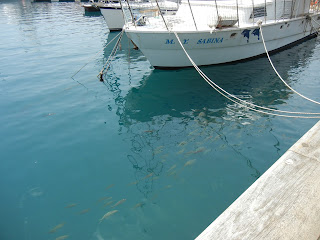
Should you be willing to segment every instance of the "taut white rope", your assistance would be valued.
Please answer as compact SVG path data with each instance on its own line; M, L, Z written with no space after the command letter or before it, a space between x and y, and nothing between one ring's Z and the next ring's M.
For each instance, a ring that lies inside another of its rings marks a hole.
M315 22L319 27L320 25L320 24L312 18L310 19Z
M111 62L113 59L118 49L119 44L122 38L124 31L124 27L121 32L117 35L117 36L121 35L120 36L117 41L108 58L105 64L99 74L98 77L100 77L100 80L102 80L102 77L105 69L106 69L108 70L111 64ZM106 67L107 65L107 68Z
M253 106L254 107L266 110L271 111L286 113L293 114L306 114L306 115L310 114L314 114L319 115L320 113L314 113L294 112L284 111L273 109L268 108L256 105L245 101L229 93L220 87L215 83L201 71L201 70L195 63L191 58L185 49L179 38L177 33L175 31L174 33L178 41L184 52L194 67L203 79L213 88L219 93L228 99L233 102L249 109L253 111L259 112L265 114L284 117L293 118L320 118L320 116L299 116L287 115L271 113L256 109L248 106L249 105ZM238 102L233 99L240 101ZM231 97L234 98L234 99L229 98Z
M295 93L302 97L303 98L311 102L318 104L320 104L320 102L318 102L307 97L301 94L295 90L289 85L285 82L285 81L280 75L274 66L271 60L267 49L266 46L263 34L261 25L262 25L260 21L258 24L259 26L262 39L262 40L266 54L271 65L273 69L282 82L291 90Z

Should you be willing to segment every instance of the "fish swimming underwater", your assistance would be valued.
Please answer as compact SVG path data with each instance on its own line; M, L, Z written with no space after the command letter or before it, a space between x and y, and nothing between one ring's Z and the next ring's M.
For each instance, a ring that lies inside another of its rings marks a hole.
M115 201L110 201L106 203L105 202L104 207L105 207L113 203Z
M137 208L142 207L146 204L144 203L138 203L132 208Z
M187 152L186 155L196 154L204 151L206 149L204 147L200 147L198 148L194 151Z
M137 181L129 183L129 185L134 185L138 184L139 181Z
M126 201L126 199L122 199L120 200L115 204L112 206L112 208L117 206L121 204Z
M183 141L179 143L178 146L183 146L187 144L187 142L185 141Z
M69 235L64 235L62 236L58 237L54 240L63 240L69 237Z
M166 172L169 172L176 168L178 166L175 164Z
M66 223L61 223L59 224L50 230L49 233L55 233L58 229L62 228L65 224Z
M64 207L67 208L72 208L78 205L75 203L71 203L73 204L70 204Z
M109 217L119 211L117 210L112 210L114 211L110 211L105 214L100 220L100 222L105 219Z
M98 202L105 201L112 199L112 197L103 197L99 199Z
M182 149L181 150L177 152L177 154L181 154L186 150L184 148Z
M172 171L168 173L167 176L172 176L177 174L177 172L176 171Z
M153 175L152 180L156 180L160 178L159 176L154 176Z
M184 167L194 164L196 161L196 159L194 159L187 161L184 165Z
M148 174L148 175L143 178L146 179L152 176L153 176L154 173L152 173Z
M107 190L113 187L115 185L113 184L109 185L104 189Z
M164 146L161 146L157 147L154 151L154 153L155 155L161 153L163 150Z
M84 214L90 211L89 207L88 209L85 209L78 213L80 214Z

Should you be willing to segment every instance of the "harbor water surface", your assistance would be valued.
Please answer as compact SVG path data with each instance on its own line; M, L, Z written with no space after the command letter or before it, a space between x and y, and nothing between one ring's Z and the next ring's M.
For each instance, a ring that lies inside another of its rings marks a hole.
M100 82L97 76L103 67L114 45L105 46L119 33L109 33L103 17L86 15L80 3L31 3L26 0L7 1L1 0L0 5L0 180L0 240L81 239L144 239L148 240L177 239L194 239L293 144L316 123L316 119L287 118L257 113L235 104L221 96L204 81L193 68L174 70L155 70L139 50L135 50L125 35L110 68L104 75L105 83ZM201 68L211 79L229 92L259 105L291 111L320 112L319 106L303 99L286 88L271 68L266 57L246 62ZM319 66L320 62L320 41L315 38L271 56L276 68L294 89L320 102Z

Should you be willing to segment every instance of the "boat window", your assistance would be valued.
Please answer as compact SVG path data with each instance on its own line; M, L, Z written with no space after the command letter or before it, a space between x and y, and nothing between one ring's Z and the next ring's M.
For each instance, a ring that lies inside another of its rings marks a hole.
M281 25L280 28L281 30L283 27L283 25Z
M253 11L253 15L251 12L250 19L254 18L267 16L267 12L265 11L265 7L254 7Z
M232 33L230 36L230 38L234 38L237 34L238 33Z

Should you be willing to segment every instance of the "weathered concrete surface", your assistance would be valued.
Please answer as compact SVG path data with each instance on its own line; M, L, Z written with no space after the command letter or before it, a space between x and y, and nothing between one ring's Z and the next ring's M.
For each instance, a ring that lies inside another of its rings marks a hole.
M277 239L318 240L320 236L320 121L311 129L279 159L228 208L203 232L195 240L206 240L211 239L218 240L243 239L247 240L254 239Z

